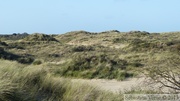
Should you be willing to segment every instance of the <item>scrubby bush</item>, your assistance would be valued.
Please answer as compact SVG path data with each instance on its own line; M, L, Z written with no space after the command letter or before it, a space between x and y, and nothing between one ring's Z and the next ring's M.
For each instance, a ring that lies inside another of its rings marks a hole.
M8 48L13 49L13 48L20 49L26 49L24 48L26 45L19 42L15 43L10 43L8 46Z
M3 35L0 35L0 39L9 40L19 40L24 38L28 36L29 34L25 32L23 33L14 33L10 35L5 35L7 34Z
M179 53L180 51L180 41L178 40L172 40L174 41L170 41L165 43L167 46L167 47L170 51L177 52Z
M58 54L49 54L48 57L52 57L57 58L61 56Z
M127 61L125 60L120 59L116 57L108 57L110 56L103 54L99 54L101 55L85 55L77 56L72 58L72 61L64 63L61 68L62 69L57 70L56 68L55 74L59 74L63 76L77 77L84 78L99 78L116 79L120 77L118 76L122 74L120 73L121 71L125 70L128 65ZM128 77L127 75L123 75L121 76L125 76L124 78ZM133 75L128 76L130 77L131 76ZM118 71L120 72L116 72L117 71Z
M166 42L166 45L169 46L180 44L180 41L178 40L174 40L172 41Z
M76 46L72 48L73 53L74 52L78 52L89 51L94 51L94 48L91 46Z
M130 42L129 46L132 47L131 50L132 51L147 51L156 50L165 49L166 45L165 47L164 43L158 42L151 42L144 40L138 39L134 39Z
M100 34L106 34L109 33L107 34L112 33L120 33L120 31L116 30L111 30L102 32L98 33Z
M3 49L5 48L0 48L0 58L10 60L15 60L19 58L20 56L13 54L9 52L7 52Z
M3 54L4 52L4 48L2 47L0 47L0 54Z
M33 63L33 65L38 65L42 64L42 61L40 60L35 60Z
M65 33L67 35L76 35L74 36L81 35L96 35L96 33L86 32L88 31L79 30L81 31L73 31Z
M35 33L31 35L30 35L25 38L24 37L24 41L57 41L54 37L44 34L39 33Z
M113 43L121 43L129 41L125 38L114 38L113 41Z
M4 51L4 49L2 48L0 48L0 57L1 59L10 60L16 61L23 64L29 64L33 62L34 60L35 59L31 56L27 55L23 56L19 55Z
M129 64L129 65L133 67L142 67L144 65L138 62L134 62Z
M128 34L137 35L135 36L140 36L149 35L151 33L144 31L131 31L126 34Z
M8 46L9 45L5 42L0 41L0 45L4 46Z
M16 59L18 60L17 61L20 63L25 64L29 64L33 62L35 60L31 57L20 57Z

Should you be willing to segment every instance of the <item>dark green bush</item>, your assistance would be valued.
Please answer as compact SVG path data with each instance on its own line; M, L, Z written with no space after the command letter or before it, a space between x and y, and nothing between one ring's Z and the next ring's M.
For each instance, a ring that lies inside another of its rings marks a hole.
M30 35L25 38L24 37L24 41L54 41L58 42L55 38L49 35L44 34L40 33L35 33L31 35Z
M142 67L144 65L138 62L134 62L129 64L129 65L133 67Z
M18 62L24 64L29 64L33 62L35 60L33 58L29 57L21 57L17 59Z
M25 32L23 33L14 33L10 35L0 35L0 38L3 38L7 40L19 40L24 38L28 36L29 34Z
M49 54L48 57L53 57L56 58L61 56L58 54Z
M126 34L129 34L134 35L139 37L147 35L150 35L150 33L145 31L131 31Z
M27 54L26 54L23 56L19 55L4 51L4 49L2 48L0 48L0 58L8 60L11 60L16 61L23 64L29 64L33 62L34 60L32 56Z
M169 46L180 44L180 41L179 40L176 40L172 41L166 42L166 45Z
M133 39L130 43L131 48L132 46L131 51L145 51L156 50L154 49L158 50L166 48L165 47L163 43L157 42L151 42L139 39L134 39L134 41Z
M16 59L20 58L20 56L15 54L9 53L11 52L7 52L3 49L5 48L0 48L0 58L8 60L18 60Z
M4 51L4 48L2 47L0 47L0 53L1 55Z
M37 60L33 62L33 65L38 65L42 64L42 61L41 60Z
M0 45L4 46L8 46L9 45L5 42L0 41Z
M135 74L125 71L123 71L118 74L119 75L117 79L119 80L123 80L127 78L135 76L133 75Z
M113 41L113 43L123 43L129 41L125 38L114 38Z
M118 72L114 72L116 71L120 71L125 70L128 64L127 61L120 59L116 57L108 57L110 56L103 54L99 54L101 55L84 55L73 57L71 62L68 62L64 64L63 65L59 72L56 71L56 74L60 74L62 76L69 76L85 78L102 78L113 79L118 77Z
M25 46L26 45L18 42L16 43L10 43L8 46L8 48L12 49L10 48L22 49L26 49L24 48Z
M74 52L78 52L89 51L94 51L94 48L91 46L76 46L72 48L73 53Z

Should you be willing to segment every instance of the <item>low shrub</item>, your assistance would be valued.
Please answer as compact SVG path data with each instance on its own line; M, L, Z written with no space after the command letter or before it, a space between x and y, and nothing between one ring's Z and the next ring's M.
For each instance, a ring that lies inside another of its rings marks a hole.
M89 51L94 51L94 48L91 46L76 46L72 48L73 53L74 52L78 52Z
M142 67L144 65L138 62L132 62L134 63L129 63L130 66L135 67Z
M20 63L25 64L30 64L35 60L31 57L20 57L16 60Z
M12 52L7 52L7 51L3 49L5 48L0 47L0 57L1 59L10 60L16 61L23 64L29 64L33 62L34 60L33 56L28 54L19 55L11 53Z
M127 39L125 38L114 38L113 41L113 43L122 43L127 42Z
M60 57L60 54L54 54L56 53L52 54L49 54L48 57L52 57L56 58Z
M24 37L24 41L57 41L58 42L55 38L49 35L44 34L40 33L36 33L32 34L28 36L25 38Z
M114 79L121 75L119 72L115 72L117 71L121 71L125 70L128 65L127 61L120 59L116 57L110 57L104 54L99 54L101 55L91 55L87 56L85 55L77 56L72 58L72 61L62 64L61 69L57 70L56 68L55 73L56 74L60 74L62 76L76 77L85 78L101 78ZM125 76L125 78L127 77L129 76Z
M145 31L129 31L131 32L127 32L127 34L136 35L134 36L139 36L140 37L141 36L150 35L150 33Z
M8 46L9 45L5 42L0 41L0 45L4 46Z
M41 60L37 60L33 62L33 65L38 65L42 64L42 61Z

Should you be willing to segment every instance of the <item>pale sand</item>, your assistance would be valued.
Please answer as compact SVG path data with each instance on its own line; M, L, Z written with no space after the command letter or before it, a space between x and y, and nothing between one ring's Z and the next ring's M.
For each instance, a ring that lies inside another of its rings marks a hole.
M99 89L110 91L114 93L120 93L118 92L124 93L122 92L128 91L134 89L139 89L154 90L160 90L159 88L160 84L148 84L148 79L144 77L140 77L142 78L132 78L122 81L113 80L97 79L71 79L72 83L83 83L95 86L98 88L101 88ZM166 91L167 91L167 89L163 89Z

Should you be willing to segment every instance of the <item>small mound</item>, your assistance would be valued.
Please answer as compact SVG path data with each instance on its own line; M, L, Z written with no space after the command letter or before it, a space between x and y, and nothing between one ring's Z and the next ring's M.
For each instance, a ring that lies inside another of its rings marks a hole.
M0 41L0 46L7 46L9 45L5 42Z
M127 32L127 34L138 35L149 35L151 33L144 31L129 31L131 32Z
M30 35L25 38L24 37L24 41L57 41L55 38L49 35L39 33L35 33L31 35Z
M4 48L2 47L0 47L0 57L1 55L4 51Z
M79 31L72 31L64 34L78 35L81 34L87 35L95 34L97 33L94 33L89 32L81 30Z
M23 33L14 33L10 35L6 34L2 35L0 35L0 39L1 38L4 40L19 40L24 38L28 36L29 34L25 32Z
M120 31L116 30L111 30L107 31L101 32L99 33L102 34L109 33L107 34L112 33L120 33Z
M16 61L22 64L29 64L33 62L34 60L34 58L30 55L26 54L23 56L15 54L5 51L5 49L1 47L0 48L0 59L2 59Z

